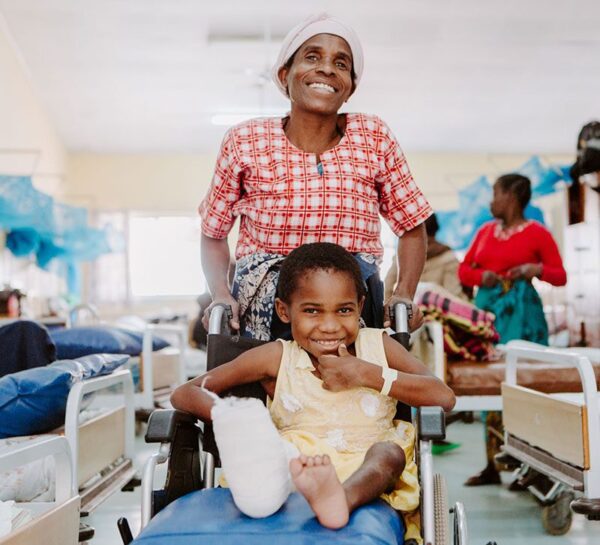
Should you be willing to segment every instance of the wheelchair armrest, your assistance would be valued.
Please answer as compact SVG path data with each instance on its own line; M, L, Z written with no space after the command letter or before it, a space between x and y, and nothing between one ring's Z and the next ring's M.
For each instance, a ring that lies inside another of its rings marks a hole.
M445 413L441 407L433 406L435 407L423 407L417 408L417 420L418 436L419 440L443 440L445 437Z
M190 414L185 412L173 409L157 409L152 412L149 418L145 439L145 443L156 443L173 442L177 431L181 427L196 428L197 432L201 433L200 429L196 427L197 418Z
M182 411L171 409L159 409L151 413L145 438L146 443L161 443L161 453L165 448L169 450L166 459L168 463L167 477L162 491L153 490L153 486L147 485L143 490L145 505L153 507L145 509L147 519L174 500L192 491L200 489L202 485L202 478L200 464L200 455L203 433L198 424L197 418L190 414ZM157 463L164 463L164 459Z

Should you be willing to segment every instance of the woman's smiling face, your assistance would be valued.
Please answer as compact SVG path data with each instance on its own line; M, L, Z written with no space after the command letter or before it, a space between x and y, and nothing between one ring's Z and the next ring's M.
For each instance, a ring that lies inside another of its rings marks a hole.
M305 41L294 54L291 66L280 68L279 77L288 90L288 95L294 106L307 111L329 115L336 113L353 92L354 88L352 77L352 52L347 42L339 36L328 34L318 34Z
M289 304L277 299L276 304L277 311L282 321L291 324L292 338L314 358L328 354L338 355L339 344L352 345L358 334L362 301L358 300L355 283L350 273L318 269L310 271L300 279L294 292L291 296Z

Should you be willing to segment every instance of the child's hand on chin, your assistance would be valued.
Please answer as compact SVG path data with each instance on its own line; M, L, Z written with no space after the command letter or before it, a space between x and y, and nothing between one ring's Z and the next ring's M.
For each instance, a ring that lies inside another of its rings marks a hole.
M323 384L323 388L333 391L341 391L361 386L360 375L359 371L362 361L349 353L345 345L341 344L338 349L338 355L323 355L318 358L319 365L318 368Z

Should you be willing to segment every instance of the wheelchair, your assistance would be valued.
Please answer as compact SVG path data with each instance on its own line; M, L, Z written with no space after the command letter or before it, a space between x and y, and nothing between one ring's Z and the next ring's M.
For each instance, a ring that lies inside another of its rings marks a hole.
M145 440L149 443L160 443L159 450L148 459L144 467L142 483L141 532L134 541L127 519L119 518L118 525L124 545L153 545L165 543L172 545L211 544L225 545L242 543L248 545L263 543L294 545L315 544L372 544L387 543L399 545L405 544L403 522L398 513L382 500L376 500L355 510L347 526L336 531L320 526L302 495L293 492L278 513L264 519L253 519L239 513L227 489L215 488L214 473L219 464L218 453L210 424L199 423L192 415L176 410L155 410L150 417ZM418 445L415 451L421 489L420 513L422 538L425 545L450 545L450 514L453 514L452 536L454 545L466 545L468 541L466 517L462 503L458 502L449 508L444 477L433 473L431 441L445 438L445 423L443 410L439 407L422 407L415 411L399 402L396 418L412 420L416 428ZM210 315L207 357L209 370L229 361L244 351L263 342L224 334L228 329L229 318L225 306L216 306ZM395 310L396 333L391 336L407 347L409 340L407 310L404 305L396 305ZM266 396L259 383L235 387L227 394L242 397L258 397L264 401ZM154 490L154 476L156 465L168 463L167 478L163 489Z

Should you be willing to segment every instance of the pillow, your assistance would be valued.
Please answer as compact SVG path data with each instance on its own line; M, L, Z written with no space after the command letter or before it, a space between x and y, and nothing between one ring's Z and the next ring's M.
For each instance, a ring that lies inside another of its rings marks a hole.
M138 331L130 329L122 328L115 328L133 338L140 345L140 349L137 354L141 353L142 349L141 349L144 335L143 331ZM155 351L160 350L169 346L171 346L169 342L153 333L152 338L152 350Z
M109 373L127 361L128 356L102 354L71 361L59 361L44 367L29 369L4 376L0 380L0 438L37 434L51 431L64 424L67 398L72 385L79 380Z
M68 394L71 386L78 378L72 371L56 366L45 366L26 370L11 374L0 378L0 412L2 416L0 420L0 438L34 434L51 431L64 423L64 419Z
M94 354L79 358L75 360L60 360L51 364L50 367L58 367L65 370L70 371L75 375L79 375L80 379L85 380L109 374L124 364L129 360L129 356L122 354Z
M143 333L136 332L110 326L89 326L85 327L76 327L49 332L56 346L58 359L71 359L99 353L138 355L142 352L142 345ZM153 350L158 350L168 346L167 342L153 335Z

